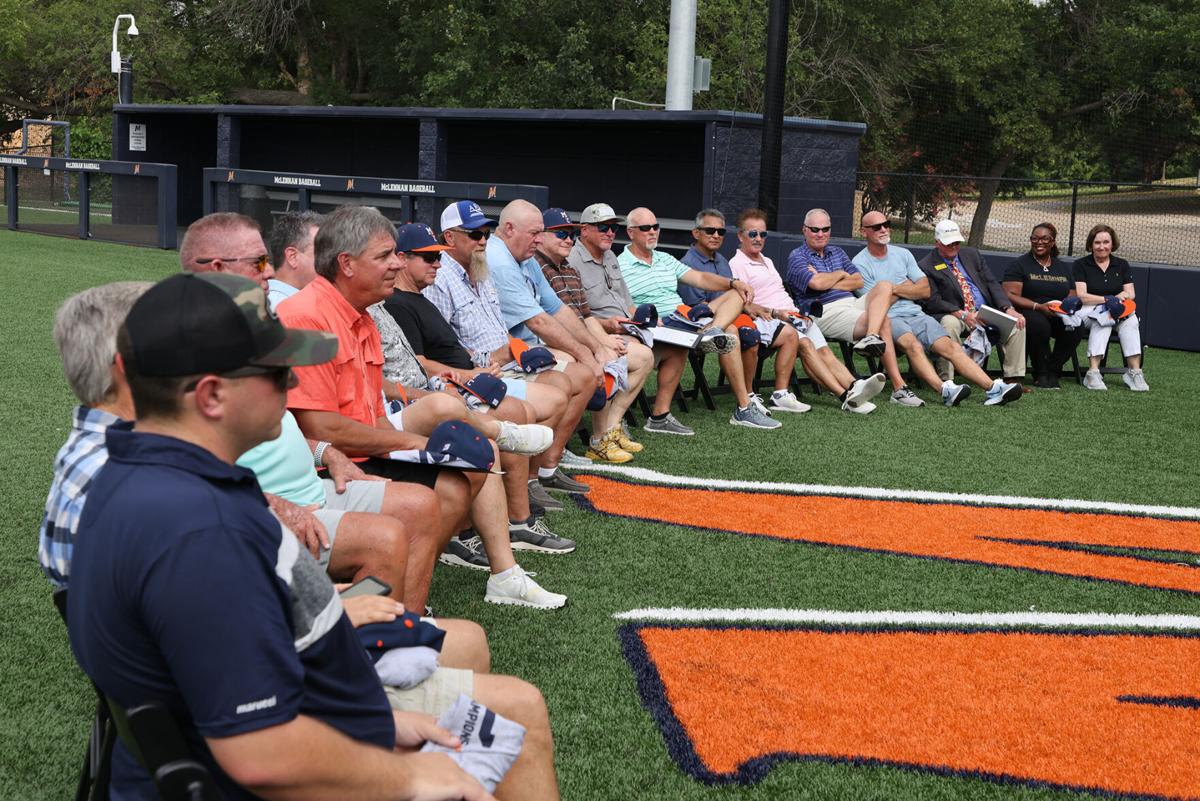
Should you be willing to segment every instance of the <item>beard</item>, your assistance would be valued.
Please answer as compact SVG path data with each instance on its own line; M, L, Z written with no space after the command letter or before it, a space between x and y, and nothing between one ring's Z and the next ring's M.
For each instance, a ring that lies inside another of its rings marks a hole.
M485 251L479 250L473 252L469 261L468 270L468 274L472 282L477 282L489 278L489 270Z

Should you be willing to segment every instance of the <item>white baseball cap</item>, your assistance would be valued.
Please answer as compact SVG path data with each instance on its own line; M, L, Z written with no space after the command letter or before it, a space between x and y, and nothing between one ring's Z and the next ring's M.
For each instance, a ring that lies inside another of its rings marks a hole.
M625 218L615 213L614 209L610 205L603 203L595 203L585 208L582 213L580 219L580 224L592 224L604 222L614 222L620 224L625 224Z
M967 240L962 234L958 224L954 221L949 219L938 222L935 228L935 237L936 241L944 245L948 245L957 242L963 242Z

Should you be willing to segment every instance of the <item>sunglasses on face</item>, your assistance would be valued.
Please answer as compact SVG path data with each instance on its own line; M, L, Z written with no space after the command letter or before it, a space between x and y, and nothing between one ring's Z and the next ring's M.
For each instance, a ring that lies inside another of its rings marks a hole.
M886 220L880 223L872 225L865 225L864 227L870 230L874 231L878 231L891 228L891 222Z
M696 230L710 236L715 236L724 237L726 232L724 228L714 227L701 227Z
M431 251L427 252L409 252L404 255L409 258L419 258L428 264L433 264L440 261L440 253L435 251Z
M558 229L550 232L559 240L574 239L576 233L571 229Z
M765 231L750 230L745 232L747 236L751 239L761 239L765 240L769 234Z
M248 366L227 372L216 374L220 377L229 379L256 376L262 376L270 379L278 391L283 392L296 385L298 381L294 382L295 376L291 367L270 367ZM187 393L195 391L203 377L194 380L185 386L183 391Z
M594 225L598 232L602 234L612 234L616 232L618 227L616 224L610 223L599 223Z
M657 223L653 224L649 224L630 226L632 228L645 233L656 231L660 230L660 225Z
M829 233L831 230L831 226L818 227L812 226L806 226L810 232L815 234L824 233Z
M472 230L460 229L455 229L456 232L463 234L473 241L477 242L489 237L491 233L489 229L476 229Z
M230 263L243 262L250 262L254 264L255 268L258 273L264 273L269 263L269 256L266 254L257 256L241 257L234 258L220 257L204 258L195 260L197 264L208 264L218 262Z

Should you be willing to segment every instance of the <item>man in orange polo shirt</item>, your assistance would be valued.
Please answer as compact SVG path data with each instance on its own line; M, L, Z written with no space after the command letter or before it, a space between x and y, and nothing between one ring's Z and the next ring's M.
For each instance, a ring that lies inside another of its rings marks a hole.
M462 472L391 460L386 455L395 450L423 449L431 427L446 419L467 418L504 450L536 454L549 445L553 433L541 426L523 426L469 414L461 402L443 394L424 397L389 419L384 396L403 399L403 391L382 378L384 360L378 331L366 308L391 295L400 263L395 251L395 228L382 214L370 207L344 206L326 218L315 238L317 279L278 306L278 315L288 326L333 332L340 339L338 353L330 363L299 371L300 384L289 392L288 403L306 437L330 444L358 459L366 472L435 489L447 527L442 533L446 541L468 518L482 539L491 571L485 601L552 609L564 605L567 597L543 590L514 560L509 539L507 506L500 475Z

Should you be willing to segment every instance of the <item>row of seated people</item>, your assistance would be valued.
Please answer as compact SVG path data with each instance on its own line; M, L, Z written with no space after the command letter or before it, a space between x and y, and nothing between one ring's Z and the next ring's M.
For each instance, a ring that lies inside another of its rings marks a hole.
M770 410L807 411L782 382L767 405L748 390L758 347L776 347L785 376L797 357L851 412L868 412L886 377L855 378L829 351L814 315L864 351L881 356L903 399L891 341L917 360L907 337L928 338L929 325L892 312L899 301L920 298L925 276L869 263L840 265L828 243L828 216L815 210L806 221L807 249L830 265L812 264L784 290L780 275L762 254L766 216L750 211L737 222L742 247L724 276L715 252L725 223L708 210L697 219L695 256L706 256L715 269L686 266L657 249L658 223L647 208L622 217L596 203L574 224L564 212L515 201L493 222L473 202L454 203L443 212L440 238L422 224L395 228L374 209L348 206L329 216L285 215L272 232L270 253L254 220L236 214L209 215L191 226L179 254L186 274L216 274L205 288L185 279L140 300L146 285L109 285L76 296L60 312L56 333L69 382L82 403L58 461L40 544L41 562L54 583L67 585L73 557L89 553L90 532L99 531L81 592L71 593L70 629L77 657L98 685L128 704L150 688L186 714L187 730L219 775L234 785L256 785L261 779L233 736L303 719L307 682L305 652L287 673L289 706L244 704L253 715L232 719L218 703L248 689L242 683L217 692L201 678L234 668L248 655L236 646L279 619L213 623L212 634L170 657L198 661L193 685L167 682L162 638L171 614L198 615L179 629L189 633L248 601L240 592L211 593L261 564L272 549L239 544L231 530L212 542L184 535L229 525L210 513L180 518L176 472L230 489L250 476L274 515L270 537L300 544L274 592L292 611L334 608L323 585L297 589L294 565L311 563L335 581L383 577L392 597L348 600L346 622L364 626L395 622L404 609L423 609L435 560L489 570L485 601L542 608L562 607L566 596L545 591L515 562L513 550L570 553L576 544L549 531L542 517L562 503L546 490L586 493L587 487L562 471L568 441L588 408L594 413L589 458L625 462L642 449L620 422L653 366L658 368L658 392L646 432L691 434L668 410L688 351L653 338L654 320L678 314L681 287L708 293L681 307L698 332L692 347L719 353L738 403L730 423L776 429ZM555 792L549 723L538 691L513 677L489 677L486 638L472 623L442 619L445 644L436 671L409 686L389 686L385 696L394 709L441 715L461 691L527 727L525 745L500 789L505 797L549 797ZM177 535L133 550L134 569L118 563L116 542L135 529L144 536L158 525ZM423 718L393 715L397 743L447 736ZM84 506L90 485L111 458L120 500ZM291 329L323 332L320 338L272 363L286 336L267 306ZM887 226L866 216L870 255L886 263ZM983 378L992 404L1015 400L1014 383ZM937 338L933 350L968 375L976 365ZM371 738L323 707L317 716L358 741ZM198 571L186 556L190 548L214 549L222 555ZM619 259L611 252L616 230L624 222L632 242ZM203 587L211 598L193 610L179 596ZM148 471L147 483L136 488L123 482L130 472ZM221 284L221 273L246 276L256 285ZM955 404L964 393L945 380L942 397ZM203 464L193 445L235 468ZM240 312L222 316L205 307L220 301ZM122 321L140 303L142 326ZM239 505L262 531L262 513ZM405 459L403 454L432 453L434 460ZM454 456L456 468L439 466L440 456ZM118 624L125 636L95 633ZM291 780L284 770L260 781ZM142 504L162 514L132 514ZM116 570L131 586L113 585Z

